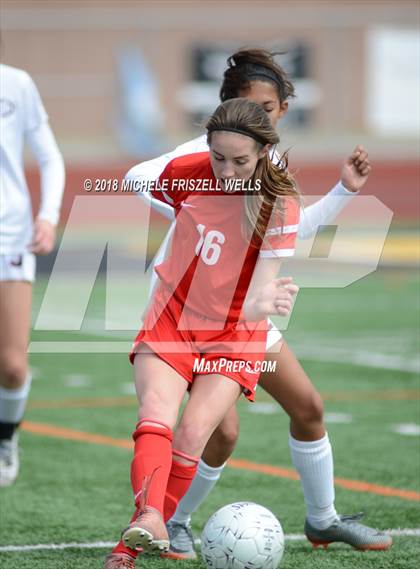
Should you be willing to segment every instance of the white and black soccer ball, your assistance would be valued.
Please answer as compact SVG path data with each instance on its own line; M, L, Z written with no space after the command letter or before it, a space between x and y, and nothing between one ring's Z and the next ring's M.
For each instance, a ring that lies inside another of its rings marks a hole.
M280 523L273 513L264 507L250 502L239 502L224 506L212 515L207 522L204 528L201 539L201 552L204 563L208 569L277 569L283 556L284 548L284 534Z

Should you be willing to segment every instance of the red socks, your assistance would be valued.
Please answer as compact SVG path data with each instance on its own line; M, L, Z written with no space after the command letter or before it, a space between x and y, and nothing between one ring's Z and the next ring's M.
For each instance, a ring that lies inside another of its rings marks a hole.
M131 467L131 481L135 498L136 510L131 519L130 523L136 519L140 510L146 505L153 507L162 513L166 521L172 517L180 500L187 491L195 475L199 459L182 453L172 450L172 431L165 425L151 419L147 419L139 422L133 435L135 443L133 460ZM136 559L138 552L126 547L120 541L111 552L116 553L124 553ZM172 453L185 458L194 463L193 465L185 465L172 458ZM150 423L144 426L144 422Z
M197 468L197 463L191 466L185 465L174 460L173 459L166 492L164 506L164 519L166 523L174 514L179 502L187 491L195 475ZM116 553L124 553L136 558L139 552L125 547L121 541L120 541L111 552ZM137 508L130 521L130 523L137 518L139 511Z
M157 424L144 424L145 420L141 420L132 436L135 442L134 455L131 467L131 481L137 508L141 509L146 505L153 507L163 514L164 498L172 461L172 431L167 427L156 421L146 420Z
M131 479L136 505L136 509L129 523L137 518L140 508L147 504L157 509L163 514L163 506L166 488L172 461L172 431L166 425L154 420L146 420L150 424L144 425L145 419L137 424L133 437L135 442L134 453L131 468ZM112 553L124 553L136 559L138 552L128 548L121 541L113 548Z
M164 519L166 523L174 514L178 504L187 491L196 473L199 458L183 455L182 456L196 463L192 465L186 465L179 462L174 459L172 461L172 465L166 491L164 506ZM181 455L178 451L173 451L173 455Z
M128 555L129 555L135 559L140 552L141 551L136 551L130 548L125 547L125 546L122 541L119 541L117 545L112 549L112 553L124 553ZM136 509L130 521L130 523L134 521L137 518L139 511Z

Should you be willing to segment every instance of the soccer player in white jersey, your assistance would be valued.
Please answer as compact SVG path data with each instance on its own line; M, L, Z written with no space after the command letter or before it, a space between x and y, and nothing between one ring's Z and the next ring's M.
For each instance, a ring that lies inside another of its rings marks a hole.
M35 254L46 255L53 251L56 229L64 186L65 175L63 160L48 122L48 117L34 82L25 71L0 63L0 339L0 486L8 486L16 480L19 468L18 443L18 427L23 418L31 382L27 353L31 314L32 285L35 275ZM40 207L33 221L31 202L24 174L23 151L25 143L29 145L38 162L41 176L41 194Z
M290 417L289 444L293 463L300 476L307 512L305 523L305 533L314 546L339 541L360 549L385 550L392 545L391 537L358 522L361 516L341 516L337 514L334 503L335 498L332 448L323 422L323 400L278 330L272 329L267 342L267 360L276 361L276 372L261 373L259 385L281 405ZM258 103L264 108L274 126L288 112L288 98L294 96L294 88L284 70L275 62L273 54L261 49L245 49L237 52L229 58L220 93L221 101L241 96ZM202 456L195 478L168 525L171 542L170 551L164 556L176 559L194 559L196 555L190 524L191 516L212 490L235 446L238 436L238 417L234 406L211 437ZM341 172L341 179L325 197L301 212L298 238L309 238L315 234L319 226L331 223L334 219L364 184L371 168L366 151L358 145L344 163ZM126 177L136 187L140 188L157 179L170 161L176 157L208 150L205 135L178 146L175 150L153 160L138 164L129 171ZM169 219L173 219L173 208L151 198L149 192L141 191L137 194ZM170 237L170 231L155 262L159 265ZM120 542L113 551L122 555L130 554ZM274 150L271 160L276 161L280 158Z

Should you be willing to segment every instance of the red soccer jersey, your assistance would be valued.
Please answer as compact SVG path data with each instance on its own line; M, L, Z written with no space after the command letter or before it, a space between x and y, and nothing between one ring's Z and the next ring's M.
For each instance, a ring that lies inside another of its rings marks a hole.
M259 247L252 245L243 232L245 196L242 191L228 194L216 190L217 182L212 171L209 154L205 152L176 158L169 163L159 178L152 196L175 207L176 221L170 255L156 270L160 278L183 304L192 310L218 322L233 321L238 319L258 256L265 257L285 257L293 255L299 219L299 203L291 198L284 199L285 218L282 226L272 215L265 238ZM185 190L189 186L196 189Z

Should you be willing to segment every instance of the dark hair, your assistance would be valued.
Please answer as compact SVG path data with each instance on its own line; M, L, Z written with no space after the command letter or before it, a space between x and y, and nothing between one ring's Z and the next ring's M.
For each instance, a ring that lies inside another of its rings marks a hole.
M273 210L277 209L282 219L284 218L284 206L278 198L286 196L298 198L298 193L294 179L287 169L287 155L282 156L281 167L274 164L267 154L259 160L251 180L255 184L255 180L261 180L261 187L259 191L251 195L246 195L245 208L246 228L253 233L257 241L264 238L265 232ZM207 134L207 142L211 148L212 133L216 131L232 131L254 138L258 151L267 145L276 145L279 141L279 137L272 125L267 114L261 106L244 98L234 98L221 103L206 123Z
M279 100L282 102L295 95L294 87L285 70L275 61L274 57L282 54L279 52L270 52L263 49L257 48L255 49L242 49L236 52L226 60L228 67L224 73L223 80L219 95L222 102L230 99L239 97L241 92L246 92L250 87L251 81L259 81L270 82L276 88Z

